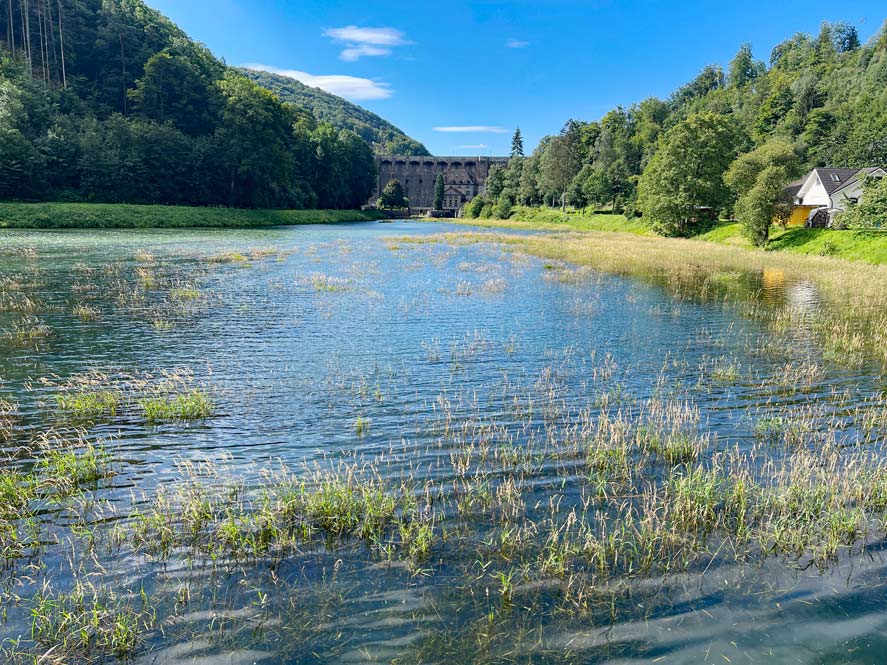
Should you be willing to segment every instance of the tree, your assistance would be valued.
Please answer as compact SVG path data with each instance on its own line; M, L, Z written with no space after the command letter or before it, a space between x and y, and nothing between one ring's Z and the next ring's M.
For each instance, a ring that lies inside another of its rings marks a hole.
M220 104L218 89L204 77L194 63L184 57L172 54L167 50L152 56L145 65L143 75L129 94L135 110L142 116L161 123L169 122L187 134L198 135L210 133L215 126Z
M0 199L30 198L40 188L34 177L38 171L38 157L31 143L16 129L0 127Z
M762 171L754 186L737 200L735 207L735 215L742 225L744 234L750 239L755 246L765 247L769 239L769 231L774 221L779 218L787 219L786 210L790 216L791 209L790 202L785 200L785 182L783 178L784 173L781 169L771 166Z
M730 192L725 183L723 176L735 157L738 141L737 130L732 119L708 112L691 115L666 133L660 143L660 147L641 177L639 185L638 202L644 214L658 233L671 236L684 236L689 234L705 216L716 212L730 200Z
M511 152L511 158L520 157L524 157L524 144L520 128L518 127L513 134Z
M863 194L859 202L850 206L844 213L839 214L837 221L839 225L845 228L882 228L887 227L887 178L869 178L863 185Z
M769 231L774 220L787 219L791 212L791 202L785 194L785 186L801 172L800 158L794 146L785 141L777 139L737 158L725 174L725 181L738 197L735 209L736 218L742 224L744 233L756 246L765 247L769 239Z
M445 195L445 182L442 174L438 174L435 180L434 189L434 211L443 211Z
M860 41L857 28L851 24L843 22L832 25L832 42L835 49L838 53L845 53L857 50L860 46Z
M227 171L228 199L229 205L241 207L297 207L303 204L304 194L299 171L293 155L297 148L293 127L299 117L294 109L281 104L273 94L231 71L219 84L225 101L221 127L215 132L220 161Z
M486 204L486 199L482 196L477 196L470 201L465 205L464 213L467 218L474 219L479 218Z
M723 88L725 84L725 77L722 69L717 66L709 65L702 70L695 79L682 87L672 96L672 104L675 109L688 104L696 99L704 97L713 91Z
M378 204L380 208L389 209L401 209L409 207L409 203L405 196L405 193L402 184L396 179L392 179L385 186L379 199Z
M505 168L498 164L494 164L490 168L486 179L485 190L487 196L494 205L506 187Z
M743 87L763 74L765 70L763 63L755 60L753 56L750 44L743 44L734 58L730 65L727 82L730 87Z
M552 138L544 147L540 161L540 181L545 197L551 200L552 204L559 202L562 208L565 207L567 190L581 167L582 157L580 135L580 123L570 120L564 127L559 135Z

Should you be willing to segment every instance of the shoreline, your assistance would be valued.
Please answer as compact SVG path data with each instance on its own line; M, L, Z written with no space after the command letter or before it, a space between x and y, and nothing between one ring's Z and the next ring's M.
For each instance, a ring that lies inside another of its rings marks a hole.
M121 204L59 203L0 203L0 229L44 230L61 229L117 229L224 228L252 228L312 224L325 224L381 220L386 216L378 211L346 210L256 210L231 208Z
M742 234L741 225L737 222L719 222L700 233L681 240L733 247L753 252L826 257L873 265L887 264L887 231L874 229L840 230L791 227L785 229L773 228L767 249L755 248ZM488 228L503 228L585 234L612 233L660 240L666 242L674 239L656 235L638 218L629 220L622 215L601 213L591 214L569 214L550 209L517 208L515 217L507 220L458 218L445 221L458 225Z

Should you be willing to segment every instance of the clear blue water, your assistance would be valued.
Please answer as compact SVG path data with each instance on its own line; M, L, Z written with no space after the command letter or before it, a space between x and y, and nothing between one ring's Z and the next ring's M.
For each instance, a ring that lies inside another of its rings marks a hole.
M547 436L564 436L584 412L613 411L665 396L691 402L699 409L699 430L714 437L716 449L753 446L758 419L807 409L821 423L842 419L827 435L855 443L859 432L848 410L880 392L883 381L877 369L848 370L823 360L801 316L778 337L733 301L677 298L652 279L617 277L548 263L490 243L404 242L464 227L398 222L238 231L1 232L0 278L34 279L27 293L42 303L36 315L55 332L38 346L0 345L0 394L18 403L23 416L19 438L55 425L42 403L56 390L39 384L40 377L68 378L88 372L143 375L185 369L212 392L217 412L206 421L155 426L123 417L90 427L88 437L109 439L118 474L100 493L125 517L134 495L179 479L176 462L209 460L253 486L262 485L262 470L282 462L291 468L337 458L375 465L393 482L400 476L446 482L452 475L452 455L478 437L478 423L507 432L513 445L531 448ZM641 582L618 593L612 621L548 611L549 594L492 622L488 639L481 628L490 609L489 580L471 581L471 564L450 562L444 546L425 576L377 562L360 551L310 551L282 562L270 583L268 566L239 570L200 588L185 619L152 633L138 658L145 663L350 662L879 663L887 659L887 574L877 540L863 556L845 557L829 571L800 570L777 560ZM107 581L137 583L161 600L191 568L155 567L135 560L108 563ZM742 275L742 303L813 310L819 305L812 285L794 282L774 292L762 292L760 275ZM542 460L534 497L544 503L557 494L576 502L581 479L560 473L557 461ZM27 617L12 604L3 635L27 635ZM64 545L49 547L47 560L65 585ZM816 366L812 380L785 379L785 366ZM467 434L463 439L441 436L443 412ZM71 310L86 302L101 312L98 320L81 320ZM21 439L7 445L8 464L28 464L16 451ZM0 329L11 329L21 312L0 312ZM217 263L206 259L234 251L250 259ZM148 266L156 285L139 287L138 269ZM170 297L173 289L196 289L198 296L184 301ZM509 632L534 635L509 651ZM726 381L710 370L730 366L736 369ZM357 419L370 423L366 435L355 434ZM257 604L254 589L265 589L271 597Z

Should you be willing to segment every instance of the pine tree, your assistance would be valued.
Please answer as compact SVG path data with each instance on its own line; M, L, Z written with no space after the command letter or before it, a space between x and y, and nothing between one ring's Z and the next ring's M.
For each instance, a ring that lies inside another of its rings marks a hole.
M434 190L434 211L443 211L445 195L445 182L442 174L438 174L435 181Z
M525 153L524 152L524 145L522 135L520 128L517 128L513 135L512 141L511 156L514 157L523 157Z

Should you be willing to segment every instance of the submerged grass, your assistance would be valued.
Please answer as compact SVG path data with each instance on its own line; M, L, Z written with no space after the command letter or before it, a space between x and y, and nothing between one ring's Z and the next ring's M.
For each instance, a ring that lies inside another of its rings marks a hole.
M457 233L437 236L401 239L403 243L497 243L513 251L525 252L545 259L616 274L640 277L661 285L678 299L696 299L747 303L745 312L779 327L787 317L804 317L807 324L815 332L827 359L856 367L872 357L887 365L887 267L848 263L839 259L764 252L681 239L649 238L628 234L569 233L527 236ZM760 292L771 288L788 301L784 309L754 305ZM757 292L742 280L746 278L758 283ZM733 273L733 278L721 279L724 273Z
M54 393L54 402L44 401L46 407L52 406L55 420L78 425L85 425L112 421L119 417L139 417L150 423L206 419L215 413L215 404L209 391L205 388L194 386L195 382L188 370L180 369L175 371L163 372L159 379L149 375L108 374L97 372L76 375L64 381L41 380L41 389L48 389Z
M149 422L156 422L178 420L190 420L205 419L214 414L214 403L207 393L199 390L192 390L184 394L172 395L161 395L139 399L138 404Z
M110 422L151 437L154 424L211 417L216 411L212 392L183 371L152 375L97 372L39 382L34 395L25 393L28 424L48 421L59 430L40 437L21 429L17 407L0 401L0 436L13 441L0 468L0 558L4 573L0 608L30 620L26 638L0 645L0 658L12 663L96 663L158 658L320 660L374 659L389 662L589 661L614 655L558 640L559 630L603 632L614 625L676 615L675 601L687 608L686 589L748 569L748 594L762 593L761 570L828 570L877 547L887 534L887 462L882 453L887 424L885 395L822 394L826 371L818 355L775 356L762 373L721 347L691 366L677 350L650 362L665 369L635 396L631 372L602 350L545 348L543 362L521 366L517 333L503 340L485 329L415 344L419 372L442 363L440 393L396 412L397 382L414 383L416 376L393 367L331 369L318 400L334 405L343 451L318 455L296 469L264 461L251 468L229 459L163 465L156 485L144 464L123 470L97 436ZM771 316L735 285L744 279L743 255L686 267L684 246L647 248L642 237L615 248L568 235L496 241L545 258L545 287L570 289L605 283L593 268L645 276L673 292L676 305L699 298L749 307L749 315L778 331L798 325L793 304ZM453 276L449 293L494 306L509 280L483 263L463 263L458 271L483 277ZM722 398L740 387L767 397L767 405L736 418L737 440L716 439L704 418L724 414ZM192 280L168 273L148 254L137 259L164 297ZM296 283L322 292L341 283L319 272ZM141 302L136 294L145 280L132 274L123 292L128 303ZM593 298L570 309L583 325L599 303ZM457 235L431 241L487 243L490 236ZM825 266L821 294L831 297L827 280L847 286ZM686 344L717 337L719 331L695 331ZM821 334L834 329L804 313ZM495 380L475 370L496 364ZM381 629L389 651L377 651ZM109 275L129 269L108 265Z

